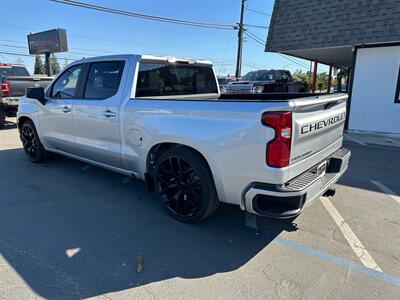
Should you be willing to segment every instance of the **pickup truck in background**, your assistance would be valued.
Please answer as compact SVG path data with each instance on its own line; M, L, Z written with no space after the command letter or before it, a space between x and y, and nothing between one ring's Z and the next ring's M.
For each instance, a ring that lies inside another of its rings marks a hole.
M308 88L307 83L294 80L289 70L258 70L249 72L238 81L233 81L225 85L225 93L237 93L241 94L252 93L302 93L307 92Z
M53 78L44 76L31 76L24 65L16 64L0 63L0 130L4 125L6 117L15 117L17 112L18 104L18 100L20 97L25 95L26 88L31 87L46 87L47 85Z
M347 94L326 95L281 93L269 94L220 94L217 81L211 62L144 55L115 55L78 60L71 64L46 88L30 88L20 102L17 118L18 127L26 156L31 162L41 163L51 151L146 181L149 191L158 191L161 203L172 216L180 221L193 222L202 220L215 211L220 202L236 204L249 213L278 218L296 217L306 207L321 196L334 194L333 185L344 173L348 167L350 152L342 147Z
M228 83L237 80L233 77L218 77L217 80L218 80L219 88L221 93L225 93L225 88Z

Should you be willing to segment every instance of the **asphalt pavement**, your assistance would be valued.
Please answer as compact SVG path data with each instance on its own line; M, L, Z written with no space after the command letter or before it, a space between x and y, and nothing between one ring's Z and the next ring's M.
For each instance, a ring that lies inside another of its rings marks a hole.
M349 170L336 186L336 197L315 202L293 221L274 220L246 215L236 206L222 205L214 215L199 224L189 225L173 220L162 208L156 195L147 193L144 183L127 177L63 157L55 157L41 165L29 163L23 152L13 118L0 132L0 299L73 299L88 298L125 299L249 299L400 299L400 148L391 142L382 142L379 138L365 139L361 136L346 138L345 146L353 151Z

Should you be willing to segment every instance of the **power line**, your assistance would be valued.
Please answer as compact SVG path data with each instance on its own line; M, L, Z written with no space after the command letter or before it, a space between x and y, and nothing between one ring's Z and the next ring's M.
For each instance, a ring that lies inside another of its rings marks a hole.
M259 25L249 24L244 24L244 26L248 27L259 28L263 29L267 29L270 27L268 26Z
M254 13L260 14L266 16L271 16L271 14L269 14L256 10L249 8L245 9L248 11L250 11Z
M309 66L299 62L290 57L284 55L284 54L279 53L277 54L284 58L298 65L308 69L309 67Z
M50 0L48 1L79 7L94 10L110 13L122 15L137 18L157 21L177 24L191 26L210 28L217 29L235 29L235 25L221 24L191 21L179 19L163 17L158 16L139 13L116 9L106 7L77 1L69 0Z
M261 40L261 38L254 34L248 31L244 33L247 34L245 35L258 43L264 47L265 47L265 43ZM303 63L294 59L294 58L286 56L280 53L277 53L277 54L286 59L300 66L308 69L308 65L306 65Z
M18 56L31 57L35 57L35 55L25 54L21 53L9 52L0 51L0 54L11 55ZM70 61L75 61L79 59L76 59L64 57L59 57L57 58L62 59Z

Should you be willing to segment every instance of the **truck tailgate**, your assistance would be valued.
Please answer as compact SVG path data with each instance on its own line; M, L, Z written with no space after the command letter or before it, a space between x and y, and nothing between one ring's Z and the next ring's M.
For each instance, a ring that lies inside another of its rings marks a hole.
M41 87L46 88L49 83L52 79L53 78L35 76L25 77L9 76L5 78L9 81L10 87L10 96L13 97L17 97L24 96L26 91L26 88L33 87Z
M328 95L315 98L302 98L293 100L294 105L293 116L292 146L290 158L289 173L289 177L292 178L298 175L321 162L327 157L342 146L342 140L345 120L346 118L346 106L347 94L338 94L336 95Z

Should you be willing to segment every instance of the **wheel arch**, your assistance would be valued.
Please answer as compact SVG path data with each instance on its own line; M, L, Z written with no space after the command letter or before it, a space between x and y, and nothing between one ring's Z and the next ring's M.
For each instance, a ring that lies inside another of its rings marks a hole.
M34 124L37 130L37 127L34 120L30 117L23 115L24 116L19 116L17 120L17 126L20 131L24 122L25 123L27 121L32 121Z
M218 197L222 196L223 192L221 188L222 184L219 179L220 177L216 167L209 155L203 151L188 144L177 142L159 142L151 147L147 154L146 161L146 167L145 180L147 184L149 191L154 191L153 180L152 174L154 170L153 171L153 167L158 157L164 152L176 147L184 147L198 154L202 157L204 162L209 170L212 178L215 185Z

